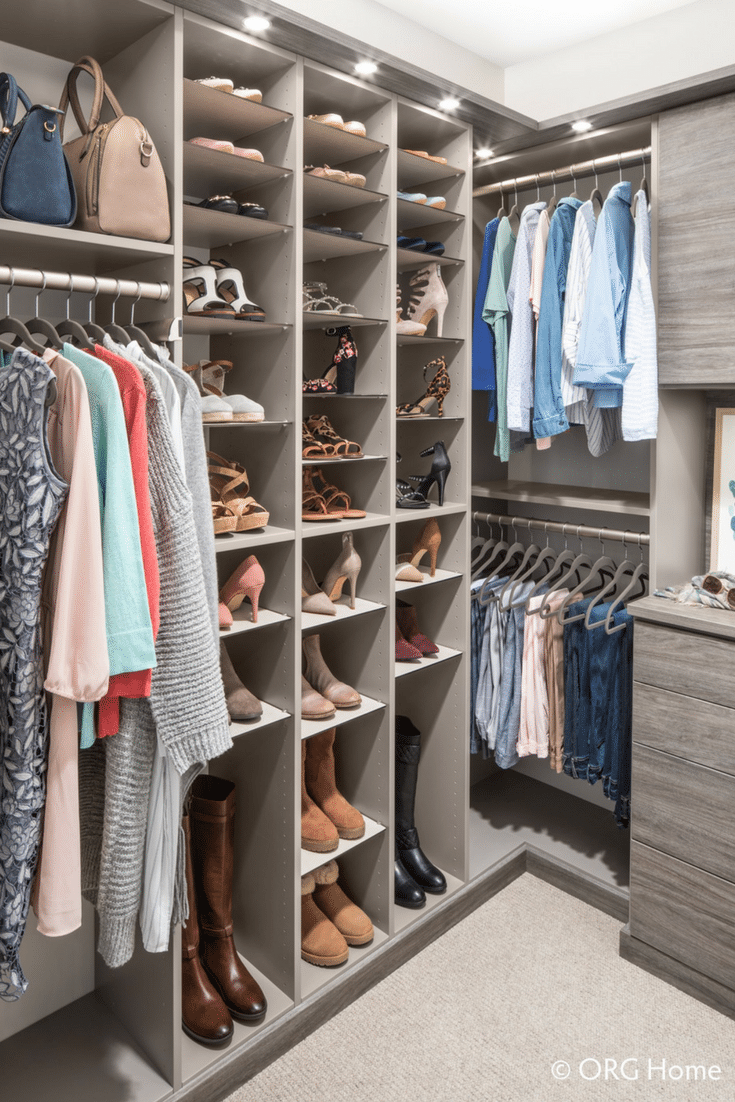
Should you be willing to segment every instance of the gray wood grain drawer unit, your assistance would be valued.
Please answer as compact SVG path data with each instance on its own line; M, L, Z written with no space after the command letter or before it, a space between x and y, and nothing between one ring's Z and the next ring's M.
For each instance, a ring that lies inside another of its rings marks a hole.
M658 252L658 332L659 377L661 385L716 386L735 383L735 272L730 244L735 233L735 206L728 200L715 206L700 202L703 180L710 195L730 196L735 168L735 95L731 94L662 113L659 122Z
M634 841L631 850L631 905L630 936L735 990L735 885Z
M735 808L735 777L635 744L633 756L632 790L635 794L635 813L632 824L632 838L730 881L735 881L735 834L733 821Z
M735 708L735 648L729 641L689 631L684 631L640 621L636 624L635 639L634 678L640 682L731 708Z
M652 686L635 682L633 697L633 727L635 740L644 745L722 772L735 775L735 716L732 709ZM641 623L636 629L636 647L640 644Z

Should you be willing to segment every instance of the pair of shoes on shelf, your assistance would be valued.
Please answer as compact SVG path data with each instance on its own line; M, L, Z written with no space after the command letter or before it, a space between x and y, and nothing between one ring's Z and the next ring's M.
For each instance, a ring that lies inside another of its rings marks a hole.
M301 391L305 394L322 394L326 393L353 394L358 354L356 344L349 326L339 326L327 330L327 334L337 334L338 341L330 364L319 379L304 380Z
M357 459L363 457L363 451L358 443L342 437L337 433L325 415L318 416L312 415L304 420L302 424L302 456L303 460L332 459Z
M354 547L352 531L342 535L342 552L328 570L320 587L307 561L302 558L302 582L301 603L302 611L322 615L337 615L333 604L341 598L345 581L350 583L350 609L355 610L356 584L362 563L361 559Z
M322 166L314 166L308 165L304 167L305 174L325 179L331 182L344 184L362 188L366 186L367 180L365 176L361 174L332 168L326 164Z
M261 702L245 687L233 665L224 642L220 639L220 665L228 713L231 722L248 723L260 719L263 711ZM219 608L221 625L225 614L230 615L230 627L232 622L231 614L224 603L220 601Z
M397 247L408 250L424 252L436 255L443 255L445 248L444 242L438 241L433 241L427 242L424 238L408 236L400 233L397 238Z
M303 283L302 290L302 308L304 312L336 314L352 317L364 317L358 311L354 304L342 302L338 297L328 294L326 282L308 281Z
M447 888L446 876L426 856L420 846L419 837L415 824L415 799L417 787L421 747L421 733L407 716L395 715L395 851L394 896L396 904L417 910L425 905L427 892L431 894L443 894Z
M250 423L261 422L265 419L263 406L242 394L228 395L224 393L225 374L233 369L233 362L224 360L201 360L197 365L184 365L184 370L191 375L198 388L201 397L202 419L204 423Z
M363 910L353 903L338 884L339 870L336 860L331 861L301 878L301 956L306 962L319 966L333 967L344 963L349 958L349 947L367 945L374 939L373 924Z
M323 853L333 851L338 847L340 839L355 840L363 837L365 830L364 818L359 811L350 805L337 788L334 746L337 730L333 727L325 731L302 740L301 817L301 847L311 852Z
M414 509L423 509L429 507L428 495L433 484L437 485L439 506L443 506L446 482L451 469L451 463L443 441L437 441L435 444L425 449L420 453L422 457L433 455L431 471L426 475L407 475L408 481L402 479L397 481L397 506L401 508ZM410 482L417 484L416 489L412 489Z
M422 193L411 193L398 190L397 195L397 199L407 201L441 210L445 209L446 205L446 198L439 196L430 197Z
M207 452L209 481L212 498L213 517L215 534L246 531L267 526L270 513L249 494L250 487L247 473L241 464L226 459L213 452Z
M341 709L358 707L361 702L361 696L354 688L338 680L329 669L321 653L320 636L316 634L304 636L302 645L305 658L305 669L302 675L302 689L301 712L303 719L324 720L334 715L337 708Z
M395 660L401 662L419 660L423 657L440 652L439 648L424 634L419 629L416 610L413 606L400 600L396 600L395 647Z
M363 123L356 121L352 121L344 122L341 116L335 113L328 113L319 115L313 114L307 116L308 119L336 129L339 129L359 137L366 137L366 129Z
M264 322L266 312L250 299L245 289L242 272L231 266L227 260L219 259L203 262L191 257L183 257L184 275L183 289L185 313L189 316Z
M449 375L445 358L440 357L426 364L423 369L423 376L426 381L427 371L433 368L434 373L423 395L414 402L403 403L397 407L395 415L399 418L418 418L430 416L428 410L435 400L437 404L437 416L443 417L443 402L451 388L451 380Z
M227 609L231 613L236 612L241 606L246 597L250 602L252 611L252 623L257 624L258 614L259 598L265 583L265 575L262 567L254 555L250 555L235 569L219 592L219 600Z
M436 518L429 518L414 541L411 553L398 554L395 577L396 580L420 583L424 581L424 575L418 568L423 557L428 551L430 558L430 577L435 577L438 552L441 542L441 532Z
M221 139L214 139L206 137L197 137L188 140L189 144L196 145L211 150L238 156L245 159L262 163L264 162L263 154L257 149L248 147L248 148L235 146L232 141Z
M233 81L227 78L214 76L206 78L198 78L195 82L215 90L231 94L258 104L262 102L262 92L257 89L251 89L243 87L235 88Z
M339 227L314 223L304 223L304 229L333 235L337 236L341 236L356 240L363 240L363 231L352 231L344 230Z
M194 205L204 209L259 219L268 219L268 210L259 204L251 202L240 203L230 195L215 195L207 198Z
M188 918L182 925L181 946L182 961L181 984L183 1030L195 1041L208 1045L225 1045L233 1036L233 1018L246 1023L262 1022L267 1010L267 1000L260 986L245 966L234 944L232 903L235 856L235 786L231 781L202 773L193 781L189 811L182 819Z
M443 320L449 299L441 274L440 266L433 262L411 273L405 291L408 301L406 319L401 318L404 289L399 281L397 285L397 322L396 333L404 335L425 335L428 325L435 316L437 320L437 337L441 337L443 332Z
M401 151L403 152L429 160L441 164L445 165L448 163L447 158L430 154L425 151L420 151L405 149Z
M344 491L329 483L325 478L320 468L306 466L303 471L302 490L302 520L313 522L328 522L340 520L362 519L367 515L364 510L353 509L350 496Z

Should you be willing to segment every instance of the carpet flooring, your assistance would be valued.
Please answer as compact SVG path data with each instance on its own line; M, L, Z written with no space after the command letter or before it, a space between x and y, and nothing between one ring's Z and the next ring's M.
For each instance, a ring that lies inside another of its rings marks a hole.
M544 1102L731 1102L735 1097L735 1023L618 957L619 922L526 873L231 1095L227 1102Z

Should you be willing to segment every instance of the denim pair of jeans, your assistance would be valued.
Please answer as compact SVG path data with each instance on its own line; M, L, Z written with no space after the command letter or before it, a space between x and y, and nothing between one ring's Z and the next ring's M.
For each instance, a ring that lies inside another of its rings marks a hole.
M480 604L473 594L482 586L482 581L478 580L471 586L470 615L471 647L470 652L470 709L469 716L470 738L470 752L475 755L482 750L482 743L477 730L475 719L475 713L479 680L482 643L486 615L489 607Z

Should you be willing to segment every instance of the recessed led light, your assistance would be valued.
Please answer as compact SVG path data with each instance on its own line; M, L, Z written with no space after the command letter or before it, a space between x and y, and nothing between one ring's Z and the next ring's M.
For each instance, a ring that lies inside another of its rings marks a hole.
M572 128L575 132L580 133L588 132L593 129L593 124L587 120L578 120L572 123Z
M372 75L377 72L378 67L377 64L371 61L361 61L354 66L354 70L358 75L367 76Z
M262 16L256 15L247 17L243 21L243 25L246 30L254 32L264 31L270 28L271 24L270 20Z
M460 102L457 98L449 96L441 100L438 105L440 110L449 111L453 110L460 106Z
M479 159L489 159L493 157L493 150L487 147L483 147L476 150L475 156Z

